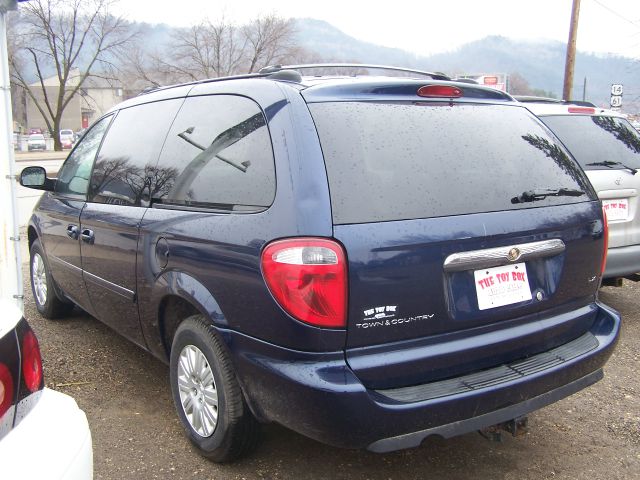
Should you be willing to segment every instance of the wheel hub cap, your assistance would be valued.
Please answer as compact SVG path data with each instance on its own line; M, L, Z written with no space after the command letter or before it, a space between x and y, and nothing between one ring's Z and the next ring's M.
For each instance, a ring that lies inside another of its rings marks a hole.
M33 258L32 263L32 278L34 294L39 305L43 306L46 302L47 298L47 281L45 265L41 256L36 253Z
M203 437L208 437L212 435L217 424L218 412L218 396L212 370L205 356L200 349L192 345L187 345L182 350L179 357L177 374L180 399L182 408L191 427L197 434Z

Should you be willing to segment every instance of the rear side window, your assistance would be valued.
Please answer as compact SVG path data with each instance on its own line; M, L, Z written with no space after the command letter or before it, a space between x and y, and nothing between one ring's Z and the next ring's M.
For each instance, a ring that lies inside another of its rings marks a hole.
M90 202L137 206L147 206L150 197L163 188L166 183L171 181L170 174L156 169L156 164L168 129L184 99L173 99L130 107L119 112L105 138L94 167L91 177Z
M339 224L397 220L446 216L573 203L589 200L593 194L580 168L532 115L519 106L485 105L341 102L309 104L316 124L327 168L334 221ZM512 202L515 198L528 191L562 188L585 193L578 196L547 196L532 202Z
M78 195L83 197L87 194L87 190L89 183L89 179L96 155L104 134L112 119L112 115L98 121L86 134L68 157L59 172L56 184L56 192L60 194L69 195Z
M172 180L153 196L153 202L164 204L242 211L260 211L272 205L275 194L275 172L272 145L264 116L259 106L248 98L229 95L214 95L187 98L169 133L157 167L171 172Z
M547 116L541 118L566 146L585 170L632 167L636 169L640 168L640 135L629 122L622 118L605 116L564 115L560 116Z

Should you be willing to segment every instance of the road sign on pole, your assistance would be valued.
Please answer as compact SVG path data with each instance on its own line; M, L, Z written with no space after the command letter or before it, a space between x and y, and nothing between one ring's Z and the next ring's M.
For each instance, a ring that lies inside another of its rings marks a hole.
M611 84L611 91L610 106L614 109L620 109L622 105L623 85L621 84Z

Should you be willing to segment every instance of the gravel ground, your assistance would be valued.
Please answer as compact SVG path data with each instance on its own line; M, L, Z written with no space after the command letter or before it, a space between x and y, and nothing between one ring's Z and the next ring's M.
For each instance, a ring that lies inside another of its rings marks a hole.
M231 465L215 465L198 456L183 435L171 399L167 367L93 318L78 310L72 317L61 321L45 321L36 312L27 282L29 266L25 265L25 314L37 334L41 344L47 386L74 396L87 415L93 433L95 478L100 480L115 479L406 479L640 479L640 308L640 285L626 281L622 288L602 288L600 299L623 313L623 329L620 342L605 371L605 379L584 391L530 415L528 433L517 438L505 437L503 442L491 442L474 433L448 440L429 439L420 448L382 455L361 451L340 450L320 444L276 425L265 425L262 445L251 457Z

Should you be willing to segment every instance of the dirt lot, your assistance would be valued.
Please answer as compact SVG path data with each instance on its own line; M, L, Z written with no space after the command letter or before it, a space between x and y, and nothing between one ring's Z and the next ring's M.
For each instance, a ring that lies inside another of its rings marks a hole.
M181 431L170 396L167 367L81 311L65 321L46 321L37 314L25 280L25 313L40 339L47 385L75 397L86 413L93 433L95 478L100 479L361 479L640 479L640 284L627 283L621 288L605 287L600 296L604 302L620 310L623 315L623 329L619 346L607 366L605 379L589 389L529 416L529 434L516 438L506 437L502 443L490 442L474 433L446 441L431 439L417 449L381 455L360 451L345 451L322 445L275 425L265 426L263 444L253 456L236 464L220 466L204 460L193 451Z

